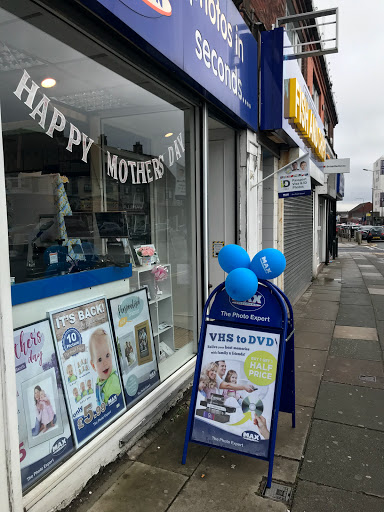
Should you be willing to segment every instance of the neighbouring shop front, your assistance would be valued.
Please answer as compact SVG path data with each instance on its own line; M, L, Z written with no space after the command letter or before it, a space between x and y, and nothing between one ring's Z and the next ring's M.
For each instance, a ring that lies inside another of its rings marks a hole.
M4 327L7 372L14 372L2 387L18 401L4 400L9 445L14 449L17 429L19 453L13 453L9 479L14 501L31 511L48 510L70 499L100 467L117 457L123 445L131 443L187 384L193 372L201 307L208 288L223 280L217 265L217 252L223 243L237 242L239 133L257 131L257 45L231 1L201 3L164 0L86 1L61 4L19 0L0 2L1 36L0 89L5 195L2 208L8 224L3 226L4 283L12 283L1 298L2 315L9 318L8 334Z
M275 195L273 210L276 221L265 236L266 244L275 244L276 248L282 248L287 261L287 265L281 285L292 302L296 301L306 289L318 271L319 263L325 261L326 232L325 225L326 206L325 201L319 194L319 188L325 184L324 174L319 163L326 159L326 146L323 124L304 79L297 61L283 58L283 47L288 45L287 35L282 27L262 34L261 73L261 128L270 140L284 148L280 153L280 159L275 164L275 168L281 168L291 162L293 164L305 155L309 155L308 165L304 174L309 175L307 185L289 193L277 200L277 195L283 196L281 187L284 183L276 177L272 188ZM289 168L294 173L300 173L300 169L293 165ZM271 168L270 156L266 163ZM264 188L271 187L266 184Z

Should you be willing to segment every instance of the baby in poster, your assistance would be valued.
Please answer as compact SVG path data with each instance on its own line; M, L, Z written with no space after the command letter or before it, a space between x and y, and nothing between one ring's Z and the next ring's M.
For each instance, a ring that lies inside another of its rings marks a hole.
M67 375L65 386L67 400L70 408L77 446L80 446L92 438L98 431L106 426L125 410L125 406L120 377L105 298L101 298L63 310L51 313L51 320L53 325L63 373Z

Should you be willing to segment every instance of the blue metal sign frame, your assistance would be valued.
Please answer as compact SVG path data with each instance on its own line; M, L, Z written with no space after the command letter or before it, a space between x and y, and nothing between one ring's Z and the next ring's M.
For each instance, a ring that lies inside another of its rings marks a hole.
M210 295L204 307L202 324L200 334L196 366L182 460L182 464L186 463L188 444L192 442L208 446L212 445L192 438L195 417L195 413L200 375L204 353L207 325L215 324L219 326L254 329L261 331L275 332L280 334L280 342L272 414L270 433L268 455L264 457L222 446L215 446L225 450L269 461L267 487L271 487L278 418L278 410L292 414L292 427L295 427L295 393L294 370L294 336L293 311L288 299L277 287L268 281L259 280L259 288L266 299L268 310L272 312L277 304L281 312L273 316L268 323L264 321L260 322L251 318L232 318L233 307L229 300L225 298L225 283L220 284ZM227 301L228 317L222 308Z

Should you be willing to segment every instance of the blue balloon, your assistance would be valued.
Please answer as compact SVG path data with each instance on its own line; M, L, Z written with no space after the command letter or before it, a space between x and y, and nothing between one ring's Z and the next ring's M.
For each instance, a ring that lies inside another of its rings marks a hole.
M234 269L243 267L248 268L250 262L250 258L248 254L241 246L234 244L228 244L223 247L220 251L218 255L218 260L221 267L225 272L229 274Z
M260 279L272 279L277 277L283 273L285 269L286 265L286 260L283 254L279 250L272 248L268 248L262 250L255 255L250 264L249 267L256 275Z
M228 295L233 299L237 301L245 301L249 299L254 296L258 288L258 280L254 272L253 272L247 268L238 268L231 271L228 275L225 282L225 288Z

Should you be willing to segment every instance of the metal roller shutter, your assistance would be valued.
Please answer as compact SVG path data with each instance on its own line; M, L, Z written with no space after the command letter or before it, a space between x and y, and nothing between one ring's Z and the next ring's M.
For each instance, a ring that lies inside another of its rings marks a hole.
M313 194L307 196L295 197L284 199L284 254L286 258L287 264L284 274L284 290L289 299L294 302L300 297L312 280L313 262Z

